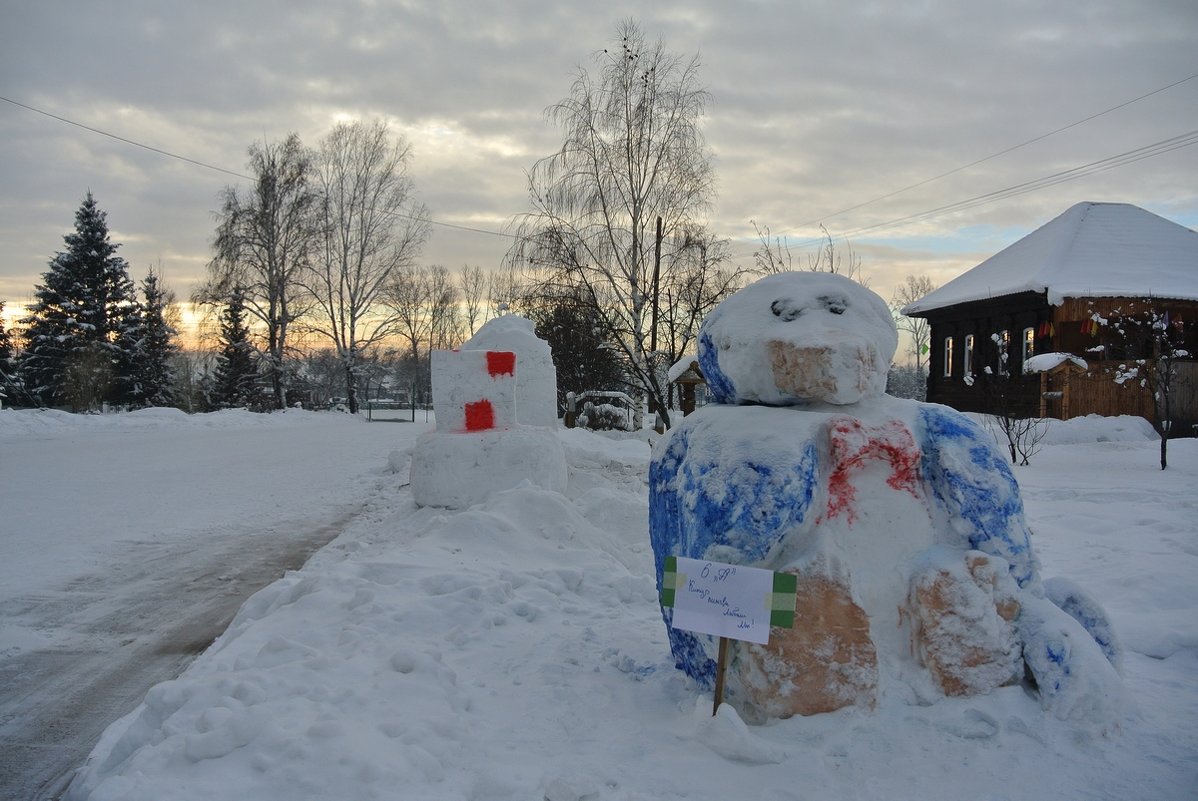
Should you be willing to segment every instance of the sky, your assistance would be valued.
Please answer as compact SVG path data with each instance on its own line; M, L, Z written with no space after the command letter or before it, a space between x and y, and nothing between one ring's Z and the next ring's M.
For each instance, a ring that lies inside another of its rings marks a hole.
M701 59L700 78L712 95L703 124L718 184L706 220L746 265L758 244L753 222L788 240L796 262L806 263L825 227L841 249L850 245L872 287L887 299L906 274L925 274L941 285L1081 201L1130 202L1194 229L1198 225L1198 5L1189 0L1094 0L1084 3L938 1L882 3L693 0L646 3L518 0L497 4L452 0L360 0L356 2L23 2L0 0L0 294L10 306L29 302L87 190L94 192L135 279L154 266L182 299L204 277L221 189L244 184L248 146L296 132L312 146L339 121L382 118L412 144L411 174L436 223L422 258L427 264L498 266L508 248L511 220L527 209L527 171L562 142L543 110L567 95L579 68L593 69L592 55L611 44L619 21L634 17L649 39L661 38L672 52ZM1133 163L929 218L924 213L1106 161L1126 154ZM202 166L124 142L114 136L210 166Z

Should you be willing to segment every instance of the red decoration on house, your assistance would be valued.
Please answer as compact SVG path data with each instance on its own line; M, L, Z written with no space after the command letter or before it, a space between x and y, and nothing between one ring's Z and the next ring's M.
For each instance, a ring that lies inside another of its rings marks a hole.
M490 401L485 399L470 403L464 405L466 431L482 431L494 428L494 410Z
M514 375L516 358L516 353L508 351L488 351L486 355L488 374L494 378L503 375Z
M850 480L851 474L863 468L867 460L876 459L888 462L892 471L886 482L892 489L909 491L914 497L919 498L919 475L920 453L908 428L900 421L892 420L878 426L865 426L858 419L845 417L832 421L829 427L831 452L833 467L829 480L828 518L832 518L844 512L851 524L856 516L853 507L855 492Z

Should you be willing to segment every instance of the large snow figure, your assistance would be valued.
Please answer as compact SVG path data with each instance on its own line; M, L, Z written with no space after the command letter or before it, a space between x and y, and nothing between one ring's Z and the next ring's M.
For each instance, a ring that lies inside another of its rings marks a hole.
M793 572L800 578L794 630L774 629L768 646L733 643L727 697L757 719L823 712L849 705L872 707L884 694L926 703L944 695L972 695L1023 680L1025 664L1045 706L1061 717L1110 716L1119 705L1118 648L1100 607L1067 582L1045 593L1014 475L992 438L966 417L946 407L885 396L886 373L898 341L893 319L882 298L845 277L827 273L791 272L766 277L727 299L706 318L699 335L698 361L716 401L685 419L655 446L650 475L650 527L659 588L666 556L675 555ZM713 680L715 646L711 637L668 628L676 665L705 685ZM673 610L661 610L668 627Z

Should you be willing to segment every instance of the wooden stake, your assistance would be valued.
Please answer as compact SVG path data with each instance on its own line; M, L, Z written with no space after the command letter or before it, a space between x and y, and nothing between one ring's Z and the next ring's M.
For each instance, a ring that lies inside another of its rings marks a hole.
M724 637L720 637L715 685L714 692L713 710L712 714L715 716L723 699L725 674L728 646L728 638Z

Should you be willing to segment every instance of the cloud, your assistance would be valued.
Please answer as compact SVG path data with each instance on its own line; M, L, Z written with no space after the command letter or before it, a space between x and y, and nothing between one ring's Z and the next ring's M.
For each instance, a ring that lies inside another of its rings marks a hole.
M883 197L1193 75L1198 48L1198 7L1191 2L1097 0L1077 6L1034 2L792 3L779 0L580 4L527 0L491 5L465 0L433 2L245 2L167 3L133 0L118 4L13 4L0 34L0 94L90 126L236 172L244 172L248 145L295 131L313 146L337 119L383 117L412 142L418 193L437 219L492 229L525 209L525 170L561 143L542 111L569 92L574 77L611 38L618 20L635 16L651 39L660 36L676 53L698 54L711 99L704 131L715 158L719 193L712 205L712 229L736 239L733 251L752 253L751 218L799 241L819 234L818 222L838 237L848 234L869 271L889 275L966 269L994 243L984 236L971 248L958 232L1009 231L1012 241L1082 199L1133 202L1187 224L1198 225L1198 147L1185 148L1076 182L899 228L869 227L1034 179L1198 128L1198 78L1053 136L907 191ZM137 274L160 259L182 297L203 274L218 190L237 178L154 154L0 102L0 173L6 177L0 192L0 299L26 297L72 222L74 210L89 187L96 193ZM497 265L507 248L504 238L439 229L425 254L430 261ZM935 237L961 244L957 258L923 244Z

